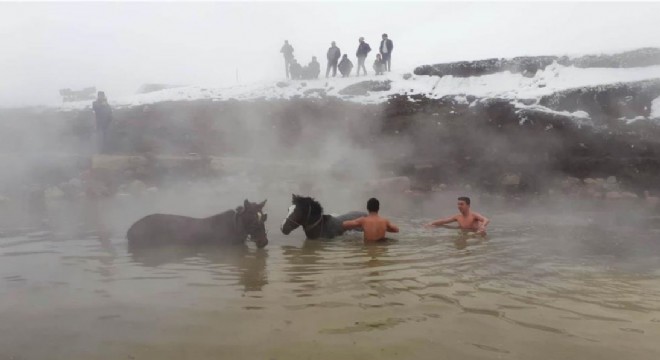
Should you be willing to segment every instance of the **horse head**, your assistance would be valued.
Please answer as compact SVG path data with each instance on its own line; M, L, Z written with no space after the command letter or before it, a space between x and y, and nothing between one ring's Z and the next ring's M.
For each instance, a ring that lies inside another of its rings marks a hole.
M267 219L267 214L263 213L263 209L266 203L266 200L260 203L252 203L245 199L243 206L236 209L236 214L237 222L240 221L247 234L249 235L251 240L254 241L258 248L264 248L268 243L265 227L265 223Z
M283 234L287 235L297 228L301 226L306 229L311 225L321 220L323 214L323 210L320 204L311 197L304 197L292 194L292 205L289 207L287 216L283 221L281 228Z

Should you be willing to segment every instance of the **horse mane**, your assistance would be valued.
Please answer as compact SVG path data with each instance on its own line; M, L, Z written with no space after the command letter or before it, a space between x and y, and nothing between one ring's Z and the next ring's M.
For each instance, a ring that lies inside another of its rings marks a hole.
M323 214L323 209L319 202L314 199L315 198L308 197L296 196L294 199L294 204L298 206L311 206L311 215L313 216L317 216Z

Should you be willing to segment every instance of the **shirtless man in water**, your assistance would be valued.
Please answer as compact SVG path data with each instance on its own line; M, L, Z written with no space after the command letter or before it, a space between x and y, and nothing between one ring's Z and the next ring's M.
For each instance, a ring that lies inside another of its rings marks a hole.
M457 206L460 213L451 217L436 220L425 225L425 227L436 227L448 224L454 222L458 222L459 228L464 231L473 231L480 235L485 236L486 234L485 228L489 224L490 220L480 214L471 211L470 206L471 201L469 197L459 197Z
M385 239L386 232L399 233L399 228L395 225L391 224L387 219L380 217L378 213L379 209L379 202L375 197L368 200L367 205L368 215L354 220L344 221L342 227L347 230L361 228L364 232L364 243L380 241Z

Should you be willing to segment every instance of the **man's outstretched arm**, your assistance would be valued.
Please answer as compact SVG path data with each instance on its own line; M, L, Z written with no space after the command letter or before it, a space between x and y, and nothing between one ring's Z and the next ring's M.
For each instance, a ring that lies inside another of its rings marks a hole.
M453 222L457 220L455 215L451 217L446 218L442 218L426 224L425 227L435 227L445 225Z
M358 219L354 220L348 220L343 222L342 224L342 228L345 230L349 230L359 228L362 226L361 222L359 220L361 219Z

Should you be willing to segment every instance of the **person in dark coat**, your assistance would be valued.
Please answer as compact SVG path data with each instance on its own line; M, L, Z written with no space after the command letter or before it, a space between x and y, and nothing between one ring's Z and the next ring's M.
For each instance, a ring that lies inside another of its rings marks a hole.
M327 55L327 60L328 62L326 72L326 78L327 78L331 68L333 71L333 77L336 77L338 62L341 56L341 52L334 41L332 41L331 46L328 50Z
M291 79L297 80L302 79L303 73L303 69L301 65L300 65L294 57L290 61L290 69L289 67L290 75Z
M103 91L98 91L97 98L93 103L92 107L95 114L97 134L97 144L99 153L104 153L107 149L107 144L108 130L113 119L112 110Z
M351 72L353 67L353 63L349 60L346 54L344 54L342 59L338 66L338 68L343 77L347 77L349 76Z
M382 57L383 62L385 62L387 71L391 71L391 57L393 49L393 42L389 39L387 34L382 34L382 40L380 44L379 51Z
M377 54L376 56L376 60L374 62L373 67L376 74L377 75L383 75L385 70L385 66L386 66L383 60L382 59L381 54Z
M290 66L291 62L294 58L293 54L294 50L292 46L289 44L288 40L285 40L284 44L282 47L280 52L283 54L285 62L285 66L286 78L289 79L290 77Z
M365 61L368 54L371 50L369 44L365 42L363 37L359 37L359 45L356 54L358 61L357 76L361 75L360 74L360 70L362 67L365 76L367 73L365 65Z
M320 74L320 63L318 62L316 57L314 56L309 64L307 68L308 70L308 75L310 79L317 79Z

